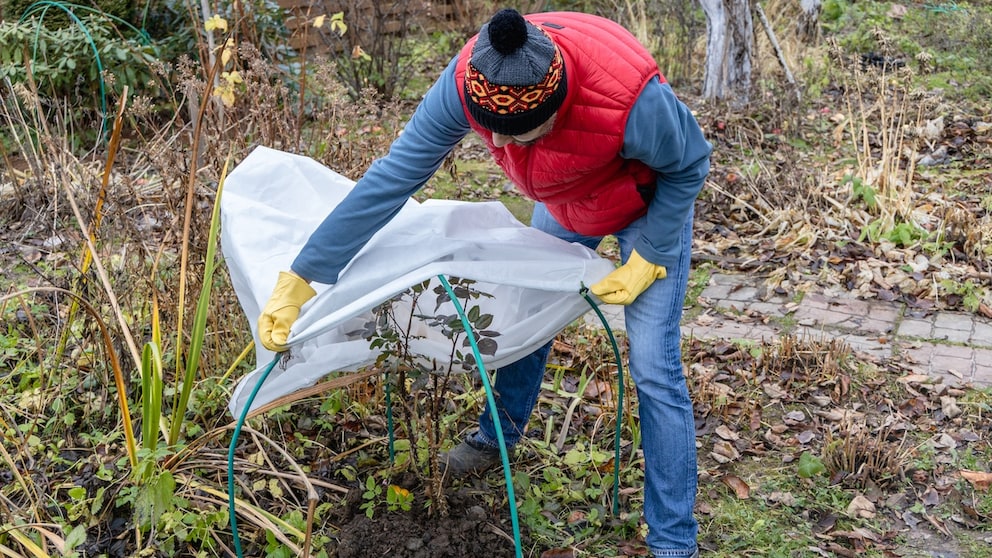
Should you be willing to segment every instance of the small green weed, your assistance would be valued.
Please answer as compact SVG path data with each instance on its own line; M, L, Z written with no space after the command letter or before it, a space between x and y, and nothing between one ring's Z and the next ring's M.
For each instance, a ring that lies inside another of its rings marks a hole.
M365 511L366 516L371 520L374 516L376 507L381 499L383 488L371 474L366 478L365 489L362 495L363 501L359 508Z
M961 282L948 279L940 281L939 285L944 292L950 295L956 296L961 298L961 305L966 309L972 312L976 312L982 303L992 298L987 287L970 279Z
M414 494L408 490L399 486L390 484L387 489L386 497L387 509L390 511L410 511L414 500Z

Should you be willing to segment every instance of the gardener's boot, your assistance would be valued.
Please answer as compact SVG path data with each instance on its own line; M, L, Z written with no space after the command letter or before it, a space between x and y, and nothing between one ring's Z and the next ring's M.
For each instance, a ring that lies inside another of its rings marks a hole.
M449 451L439 456L440 465L446 476L456 478L465 476L469 474L480 474L500 463L501 457L499 449L490 447L476 440L476 434L472 434Z

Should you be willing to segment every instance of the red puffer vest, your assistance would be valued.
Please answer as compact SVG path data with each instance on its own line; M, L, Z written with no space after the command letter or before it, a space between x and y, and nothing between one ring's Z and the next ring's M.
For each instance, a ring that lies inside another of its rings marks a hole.
M478 125L465 110L471 126L485 141L496 162L526 196L545 203L550 212L562 226L577 233L596 236L617 232L647 212L647 193L653 194L657 173L639 161L619 157L628 114L644 86L657 74L664 82L654 59L626 29L607 19L582 13L550 12L525 16L528 21L542 28L556 41L564 57L568 87L567 97L558 112L553 129L536 144L529 146L507 145L499 149L492 143L492 133ZM477 37L473 37L460 52L455 74L456 83L464 107L464 77L467 64Z

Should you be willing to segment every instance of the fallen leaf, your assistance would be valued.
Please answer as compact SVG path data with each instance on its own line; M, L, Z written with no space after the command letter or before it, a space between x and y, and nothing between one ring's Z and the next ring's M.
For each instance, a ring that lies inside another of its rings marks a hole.
M833 558L833 555L827 552L821 548L816 546L808 546L807 550L825 558Z
M725 440L732 441L739 439L739 435L735 432L725 425L721 425L716 428L714 433L721 438Z
M992 307L984 303L979 304L978 312L982 315L987 318L992 318Z
M769 429L763 434L763 439L774 447L779 447L784 445L784 440Z
M876 509L875 504L861 494L857 494L848 506L846 512L849 517L870 519L876 516Z
M954 418L961 415L963 411L961 409L958 405L956 398L948 396L941 396L940 398L942 411L947 418Z
M925 518L939 531L948 537L953 537L952 533L951 533L942 520L939 519L930 514L925 514Z
M747 483L735 475L729 474L721 477L721 482L722 482L733 490L738 499L749 499L750 488Z
M630 541L623 541L618 546L618 551L621 556L629 557L634 556L650 556L650 550L641 543Z
M833 409L826 411L816 411L813 413L828 420L836 422L845 421L859 421L864 417L864 413L857 412L852 410Z
M824 407L832 403L831 397L823 395L813 395L809 397L813 403L821 407Z
M796 505L797 501L791 492L786 492L774 491L767 497L768 501L790 507L794 507Z
M969 430L962 430L958 432L957 438L964 442L975 442L980 440L982 438L977 434Z
M574 550L570 548L558 548L544 551L541 555L541 558L574 558L575 554Z
M897 381L908 384L914 384L929 383L933 381L933 379L931 376L924 374L911 374L898 378Z
M860 528L855 528L850 531L833 531L831 534L835 537L843 537L854 540L866 540L878 543L882 540L874 533L868 529L858 527Z
M831 542L826 545L827 549L835 555L840 556L844 558L854 558L858 555L856 551L844 547L834 542Z
M786 414L783 418L786 424L796 424L804 422L806 420L806 416L803 412L798 410L794 410Z
M569 524L577 523L586 520L586 515L583 511L579 510L573 510L569 515L567 520Z
M612 401L613 397L612 392L612 386L610 382L602 380L596 380L588 383L584 395L587 398L592 399L598 397L598 396L605 400L607 399Z
M838 517L832 513L827 513L818 519L812 529L812 531L816 534L822 535L832 530L836 524Z
M959 471L960 475L972 485L974 489L983 492L987 492L992 484L992 473L967 470Z
M773 399L781 399L785 397L786 393L781 387L776 384L766 383L762 385L763 392L769 397Z
M726 441L721 440L714 443L714 450L709 454L721 464L736 460L740 458L740 454L733 445Z
M957 447L957 441L952 437L946 433L939 433L933 440L933 445L935 449L953 449Z

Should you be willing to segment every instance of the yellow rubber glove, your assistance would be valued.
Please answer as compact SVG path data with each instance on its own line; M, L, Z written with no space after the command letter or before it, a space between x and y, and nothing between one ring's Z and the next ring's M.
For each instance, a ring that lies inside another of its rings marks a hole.
M258 319L258 329L261 342L267 349L277 352L284 350L292 325L298 317L302 305L317 294L304 279L292 272L280 272L279 278L271 296Z
M631 303L657 279L664 279L667 275L666 267L648 262L634 250L626 263L612 272L603 279L590 287L591 292L596 295L605 303L627 305Z

